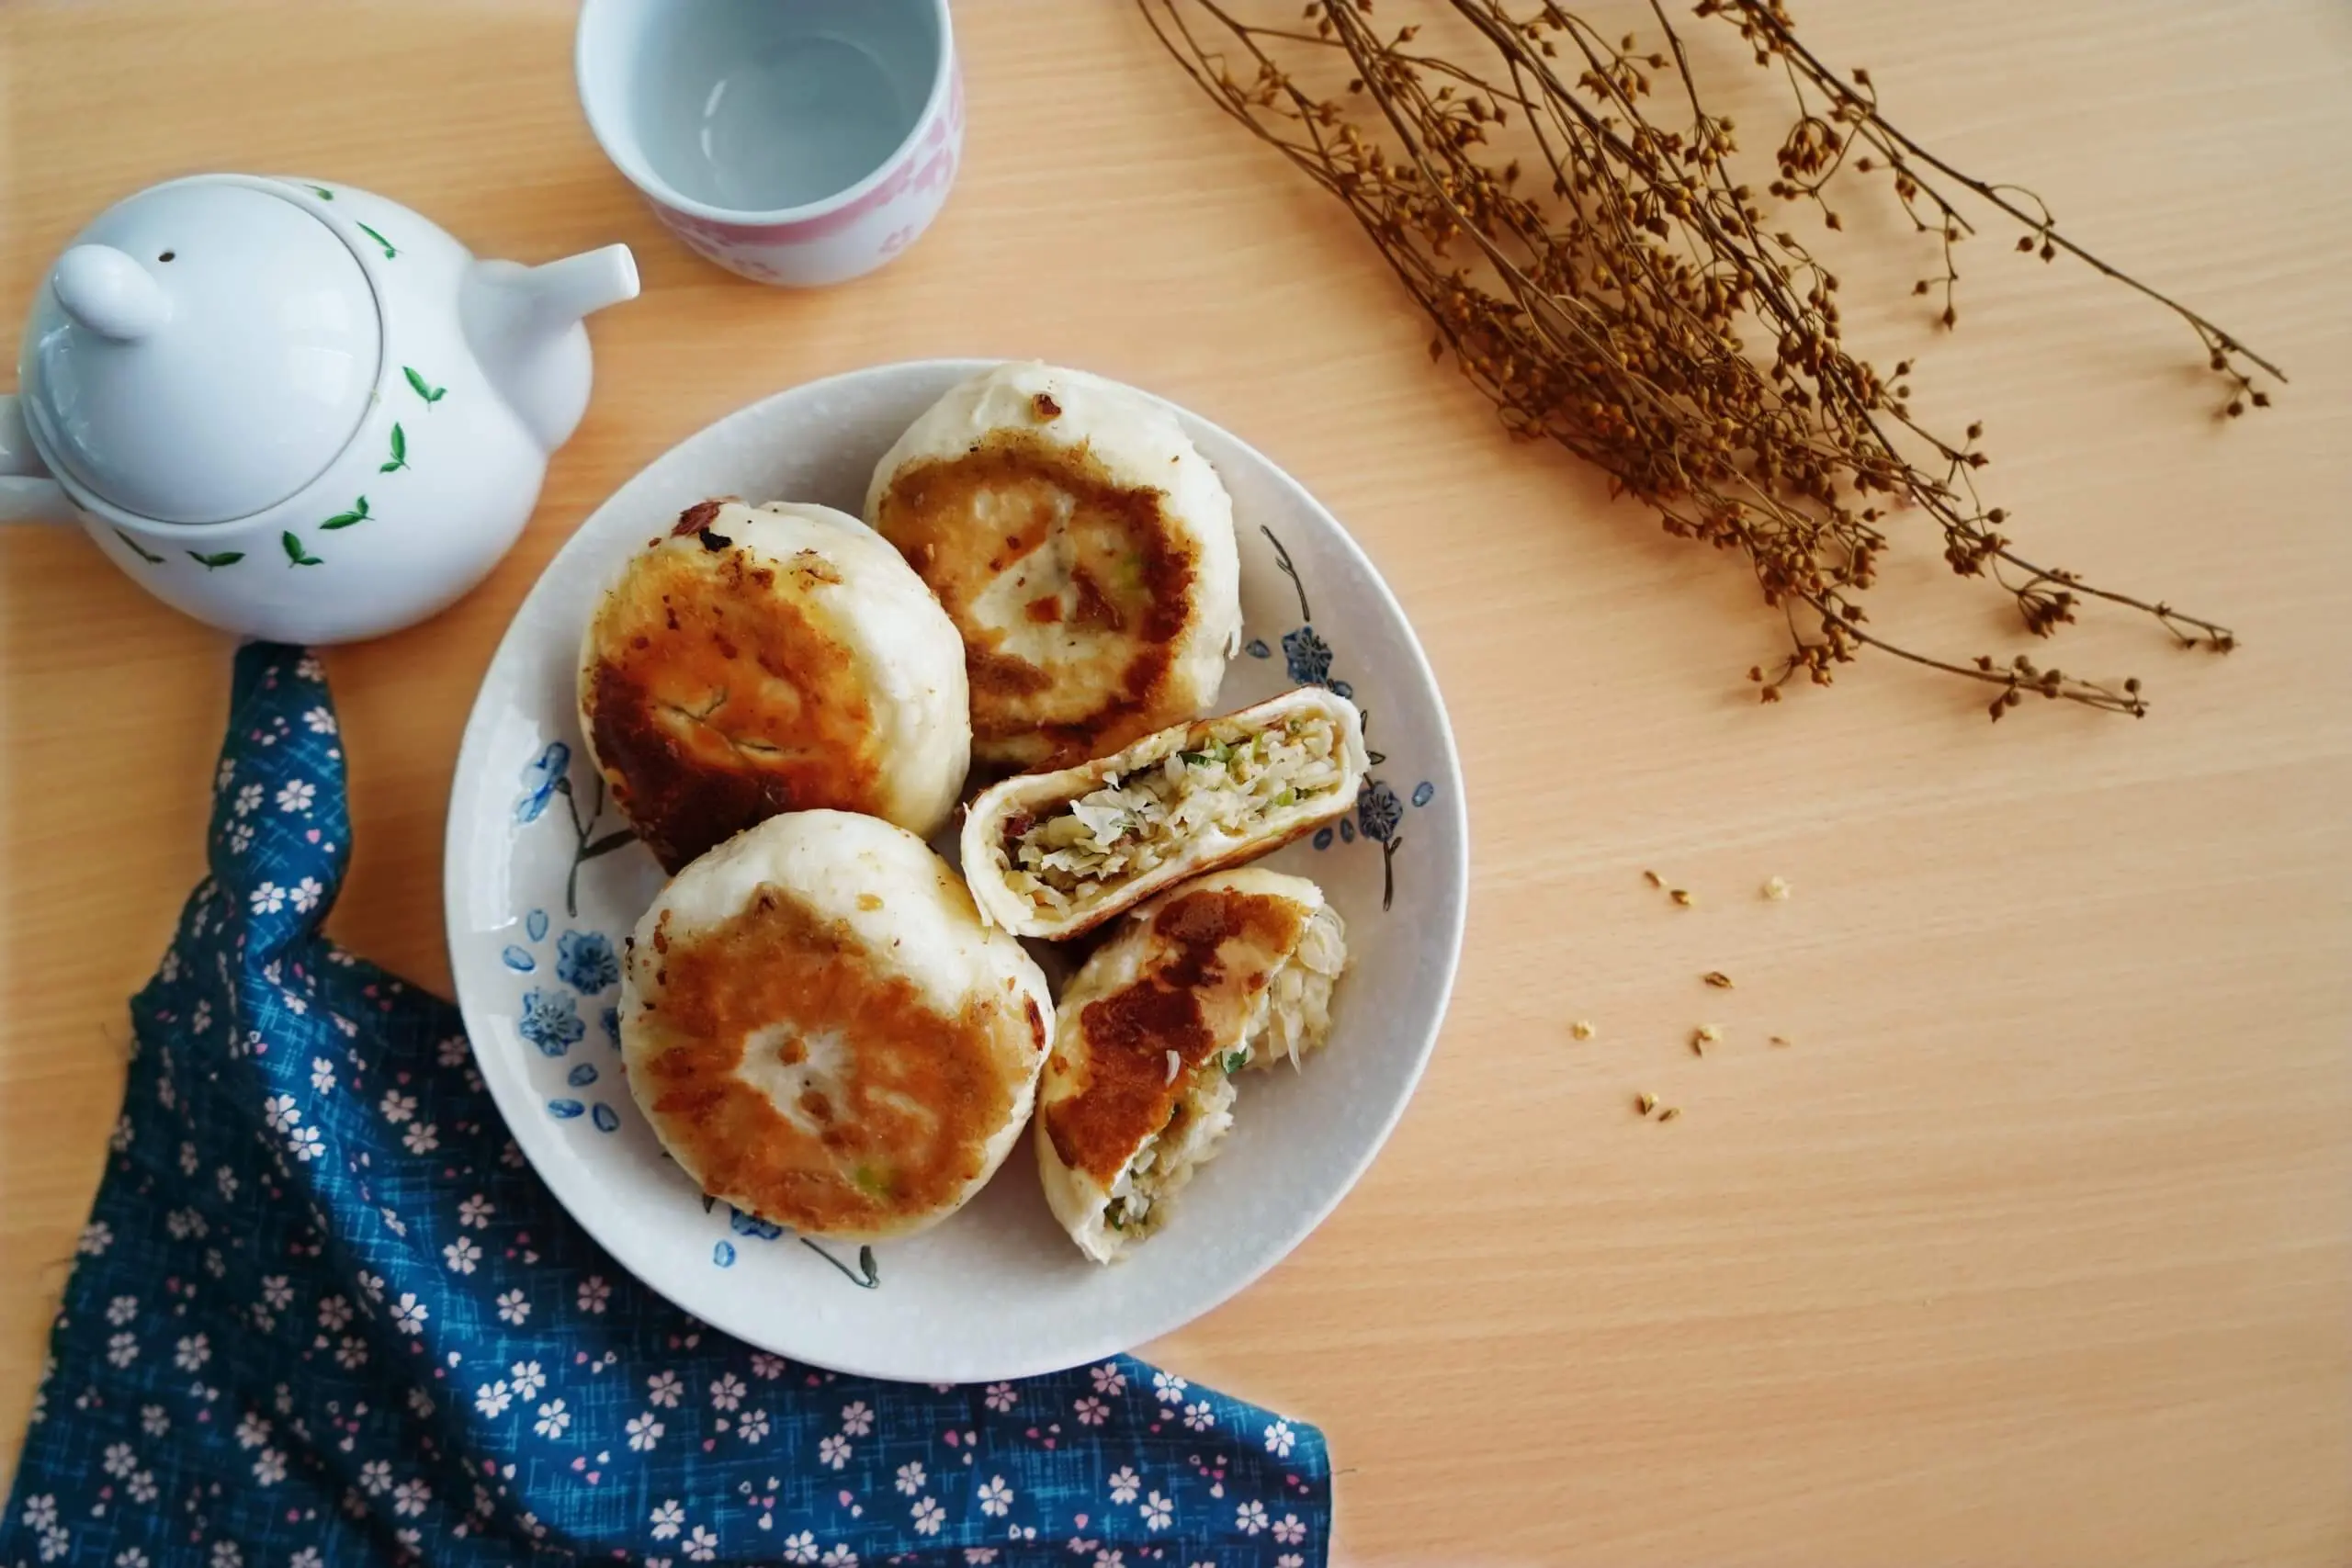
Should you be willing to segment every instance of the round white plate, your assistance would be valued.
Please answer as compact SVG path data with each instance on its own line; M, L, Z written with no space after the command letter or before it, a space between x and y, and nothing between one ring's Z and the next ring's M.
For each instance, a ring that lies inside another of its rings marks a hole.
M446 851L446 911L457 990L479 1064L517 1142L569 1212L624 1266L685 1310L753 1345L832 1371L936 1382L984 1381L1061 1370L1143 1343L1220 1304L1283 1257L1335 1206L1373 1158L1410 1097L1433 1044L1456 967L1467 896L1467 829L1457 759L1434 680L1406 619L1372 566L1331 515L1264 457L1214 424L1176 411L1234 496L1247 648L1231 664L1217 706L1231 709L1306 681L1329 683L1366 710L1375 775L1350 819L1281 852L1270 864L1317 879L1346 919L1351 953L1328 1046L1303 1069L1246 1076L1229 1139L1186 1191L1163 1232L1109 1269L1084 1259L1048 1213L1025 1137L981 1195L932 1232L871 1248L810 1244L707 1201L662 1153L627 1090L616 1040L616 946L662 885L658 866L628 835L582 751L574 697L576 650L592 602L621 561L691 504L713 494L820 502L858 513L871 469L902 430L944 391L987 362L930 361L877 367L786 390L736 412L668 451L605 502L560 552L520 608L488 671L467 729L453 789Z

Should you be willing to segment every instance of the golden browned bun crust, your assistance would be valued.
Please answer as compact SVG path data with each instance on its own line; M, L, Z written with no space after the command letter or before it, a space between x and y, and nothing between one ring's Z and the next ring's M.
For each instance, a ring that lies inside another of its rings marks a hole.
M714 1197L807 1235L870 1240L920 1230L958 1208L998 1167L1027 1116L1052 1021L1043 977L1011 937L984 931L949 869L910 835L867 817L813 811L775 818L688 867L649 911L630 943L620 1017L629 1088L667 1150Z
M943 821L968 762L968 730L960 647L936 604L889 549L854 519L824 509L706 502L687 510L670 535L633 558L600 603L583 641L581 692L583 733L621 810L666 870L673 872L736 832L785 810L826 807L868 812L927 834Z
M1228 497L1169 411L1125 387L1041 366L1006 366L955 389L911 428L878 468L866 511L870 523L905 555L944 605L965 641L977 759L1024 768L1057 767L1116 749L1213 701L1238 631L1238 568Z

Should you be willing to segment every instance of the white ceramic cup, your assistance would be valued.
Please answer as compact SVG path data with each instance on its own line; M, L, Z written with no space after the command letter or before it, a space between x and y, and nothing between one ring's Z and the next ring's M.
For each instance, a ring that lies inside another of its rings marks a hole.
M757 281L803 287L841 282L879 267L921 234L942 207L960 160L964 107L946 0L584 0L574 54L578 88L590 127L608 157L648 199L660 220L701 256Z

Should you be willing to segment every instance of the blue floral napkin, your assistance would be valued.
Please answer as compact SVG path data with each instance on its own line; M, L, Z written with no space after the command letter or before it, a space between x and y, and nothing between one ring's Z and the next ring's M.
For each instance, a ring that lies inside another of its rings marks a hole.
M265 644L241 651L210 832L210 875L191 897L158 974L133 1001L134 1055L108 1165L52 1335L51 1355L0 1534L0 1562L142 1568L321 1568L351 1563L509 1563L535 1557L618 1563L962 1564L1295 1568L1325 1561L1330 1470L1319 1433L1125 1359L1018 1382L933 1387L842 1377L749 1348L683 1314L624 1272L570 1221L527 1168L486 1094L454 1008L341 951L320 933L348 862L350 829L335 714L313 658Z

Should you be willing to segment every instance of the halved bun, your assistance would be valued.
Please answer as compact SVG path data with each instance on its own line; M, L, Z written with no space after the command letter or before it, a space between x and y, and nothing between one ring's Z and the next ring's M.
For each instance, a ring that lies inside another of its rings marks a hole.
M961 837L962 865L983 917L1022 936L1058 939L1079 935L1161 890L1214 868L1253 859L1352 809L1368 764L1359 712L1351 702L1323 688L1305 686L1235 713L1161 730L1117 753L1058 772L1016 776L987 789L970 804Z
M1215 873L1174 889L1137 910L1090 960L1065 992L1040 1094L1035 1139L1042 1183L1052 1210L1087 1257L1107 1263L1159 1228L1173 1197L1214 1154L1231 1120L1236 1072L1282 1057L1295 1063L1327 1036L1331 991L1347 962L1343 925L1313 882L1255 867Z

